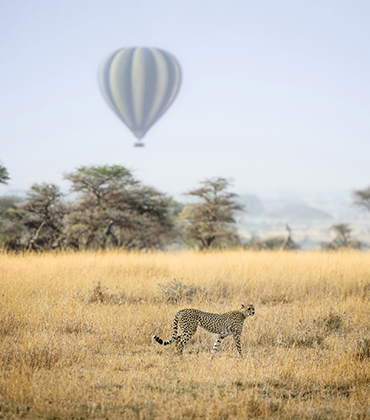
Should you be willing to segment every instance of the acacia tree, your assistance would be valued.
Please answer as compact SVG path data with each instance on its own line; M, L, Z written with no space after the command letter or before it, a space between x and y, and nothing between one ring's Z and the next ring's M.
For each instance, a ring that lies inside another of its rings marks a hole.
M7 184L7 181L10 179L9 174L6 168L0 163L0 183Z
M171 234L173 223L170 210L172 200L151 187L145 186L133 178L131 172L123 166L115 165L100 166L80 167L75 171L65 175L65 179L72 181L72 191L79 193L79 199L72 209L67 219L66 231L69 243L79 248L103 248L108 247L143 248L163 245Z
M352 229L348 224L344 223L339 223L331 227L331 231L333 232L335 236L332 242L328 243L321 243L322 249L331 250L337 250L341 248L345 248L360 249L363 247L363 243L357 239L352 237Z
M354 200L354 204L358 206L366 209L370 211L370 185L368 188L361 190L355 190L353 193Z
M3 222L1 227L1 231L3 238L3 246L8 249L17 250L21 249L40 250L45 250L60 247L64 239L64 218L68 211L67 205L63 201L59 187L53 184L34 184L31 189L27 194L26 200L20 204L14 203L8 205L4 212Z
M19 238L22 233L22 227L16 222L15 218L17 206L22 200L18 197L14 196L4 196L0 198L0 247L11 250L15 250L18 246Z
M220 244L224 242L238 243L239 239L234 227L235 223L235 212L243 210L244 206L236 202L237 194L227 191L231 181L220 177L213 179L208 179L202 182L202 187L188 192L187 195L197 198L200 202L193 204L188 204L182 211L181 216L185 221L184 232L185 240L190 243L195 241L202 249L209 249L216 241Z
M17 217L19 221L26 229L27 233L25 236L25 245L30 249L50 249L60 247L65 238L64 235L64 219L68 211L68 206L64 203L62 194L59 187L54 184L42 183L44 184L34 184L28 193L26 201L18 207Z

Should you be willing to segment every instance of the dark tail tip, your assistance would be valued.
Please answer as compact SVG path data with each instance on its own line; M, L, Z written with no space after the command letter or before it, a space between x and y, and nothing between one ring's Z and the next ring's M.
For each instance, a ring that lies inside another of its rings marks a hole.
M163 340L158 337L159 336L153 335L152 338L157 342L162 345L163 345Z

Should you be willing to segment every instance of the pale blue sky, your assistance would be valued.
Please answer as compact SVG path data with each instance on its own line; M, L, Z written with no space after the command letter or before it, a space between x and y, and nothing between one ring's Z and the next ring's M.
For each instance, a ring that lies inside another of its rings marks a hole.
M8 169L12 179L8 187L0 185L0 194L16 189L27 189L35 182L54 182L67 189L68 184L62 181L62 174L82 165L99 164L120 164L134 170L136 177L164 192L177 194L193 188L206 177L221 176L234 178L236 190L240 192L279 191L348 191L370 185L370 3L366 1L321 1L177 0L100 0L74 0L52 1L0 0L0 160ZM102 59L116 49L134 46L153 46L167 50L176 56L182 66L183 83L176 101L145 137L146 148L134 148L135 137L114 114L102 98L97 81L97 69Z

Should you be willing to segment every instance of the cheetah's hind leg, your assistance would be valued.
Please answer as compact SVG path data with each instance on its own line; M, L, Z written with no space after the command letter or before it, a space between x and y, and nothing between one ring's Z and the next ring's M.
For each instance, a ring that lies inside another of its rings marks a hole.
M195 333L196 331L196 327L195 329L184 331L181 336L180 335L176 341L177 350L179 355L182 355L184 347L187 345L191 338Z

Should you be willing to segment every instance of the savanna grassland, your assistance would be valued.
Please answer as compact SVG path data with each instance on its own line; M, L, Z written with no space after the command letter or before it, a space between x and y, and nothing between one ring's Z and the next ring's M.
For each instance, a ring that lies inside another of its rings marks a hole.
M204 253L187 251L176 253L93 252L28 254L18 255L0 254L0 418L85 419L89 418L130 419L245 419L249 418L300 419L370 419L370 254L358 252L255 252L242 250ZM173 317L179 309L189 307L220 313L239 308L241 303L254 303L257 315L246 319L242 337L243 359L238 358L232 337L225 339L214 359L209 358L214 338L200 329L180 357L176 355L175 346L162 347L152 340L153 333L164 339L171 338Z

